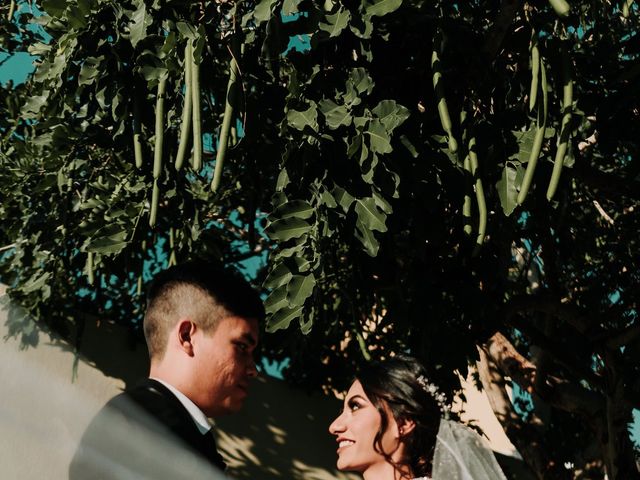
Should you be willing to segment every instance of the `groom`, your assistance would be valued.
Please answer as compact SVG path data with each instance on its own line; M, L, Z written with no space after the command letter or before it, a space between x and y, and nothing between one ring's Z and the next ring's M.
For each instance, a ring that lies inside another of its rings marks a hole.
M154 280L147 294L147 308L144 320L144 333L150 356L149 378L110 400L90 424L70 465L69 480L93 478L121 478L113 473L114 465L130 473L138 473L134 453L120 445L125 438L109 440L108 429L112 427L114 418L124 420L125 432L135 433L141 431L160 441L171 438L201 460L221 470L225 470L225 464L217 449L208 419L239 411L247 394L250 379L258 375L252 355L258 341L259 322L264 318L264 309L258 294L242 279L228 270L204 263L188 263L173 267L161 273Z

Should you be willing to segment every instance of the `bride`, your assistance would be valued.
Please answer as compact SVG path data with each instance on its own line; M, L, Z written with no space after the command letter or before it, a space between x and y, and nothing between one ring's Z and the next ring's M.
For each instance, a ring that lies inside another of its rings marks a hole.
M445 396L438 392L437 387L428 381L424 367L416 360L407 356L396 356L384 362L369 365L361 371L345 396L343 411L330 425L329 430L336 438L338 445L337 468L342 471L360 472L365 480L506 480L492 452L479 435L460 424L448 419L448 408Z

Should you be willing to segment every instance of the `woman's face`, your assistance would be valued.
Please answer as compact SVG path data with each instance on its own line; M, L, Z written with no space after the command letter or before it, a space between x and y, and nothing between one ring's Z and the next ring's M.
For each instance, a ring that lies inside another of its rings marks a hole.
M337 468L341 470L363 472L374 466L388 463L382 454L377 452L374 447L374 440L381 424L381 415L365 394L360 382L356 380L350 388L345 398L343 411L332 423L329 428L330 433L336 436L338 444L337 455L338 453ZM382 447L385 453L390 455L398 450L399 443L398 426L390 412L387 415L389 420L387 429L382 436Z

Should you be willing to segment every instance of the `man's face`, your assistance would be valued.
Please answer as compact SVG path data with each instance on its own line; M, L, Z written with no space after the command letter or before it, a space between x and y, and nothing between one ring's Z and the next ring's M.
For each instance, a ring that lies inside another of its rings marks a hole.
M249 380L257 375L253 354L258 338L258 320L233 316L229 316L220 320L216 328L209 332L199 331L198 338L194 344L195 376L193 389L198 392L196 398L192 399L204 413L211 417L237 412L242 406L248 392Z

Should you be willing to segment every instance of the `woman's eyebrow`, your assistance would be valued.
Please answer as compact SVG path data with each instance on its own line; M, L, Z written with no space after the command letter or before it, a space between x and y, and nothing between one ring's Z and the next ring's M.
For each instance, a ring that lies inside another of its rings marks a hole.
M349 402L355 399L360 399L358 400L366 401L366 399L362 396L358 394L352 396L348 398L347 397L347 402Z

